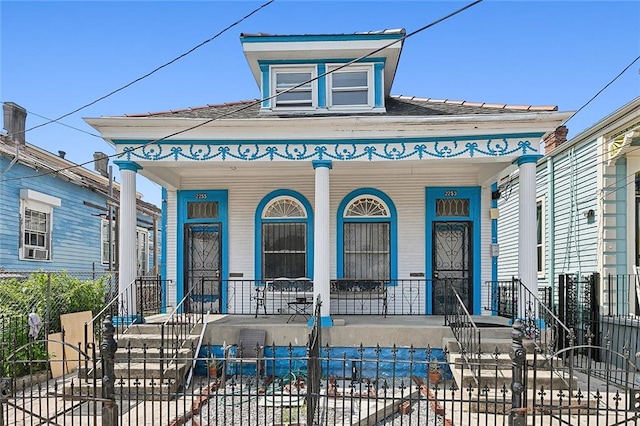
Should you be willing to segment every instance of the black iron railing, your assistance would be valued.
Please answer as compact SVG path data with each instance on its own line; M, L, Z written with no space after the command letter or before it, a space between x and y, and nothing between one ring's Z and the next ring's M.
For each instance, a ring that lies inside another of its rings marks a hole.
M330 310L332 315L426 315L428 279L365 280L341 279L330 281ZM256 315L291 315L304 303L308 304L310 315L313 298L313 281L306 278L280 278L271 280L225 280L220 282L220 294L224 294L220 307L221 312L231 314Z
M445 325L449 325L460 347L460 351L462 358L466 363L473 377L477 379L481 353L481 333L456 289L455 281L450 279L445 279L444 282L447 296L445 305L451 308L445 310Z

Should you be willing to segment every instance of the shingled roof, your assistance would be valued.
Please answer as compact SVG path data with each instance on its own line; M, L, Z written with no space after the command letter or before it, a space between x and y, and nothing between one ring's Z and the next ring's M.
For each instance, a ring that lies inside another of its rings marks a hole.
M345 115L400 116L428 116L490 114L511 113L544 112L557 111L557 106L545 106L515 105L475 102L435 99L393 95L385 101L386 113L331 114L331 116ZM268 117L280 117L295 116L291 114L281 113L260 114L260 99L215 105L209 105L169 111L124 115L128 117L161 117L184 118L223 119L256 119ZM328 116L325 112L316 115ZM303 116L314 115L307 113Z

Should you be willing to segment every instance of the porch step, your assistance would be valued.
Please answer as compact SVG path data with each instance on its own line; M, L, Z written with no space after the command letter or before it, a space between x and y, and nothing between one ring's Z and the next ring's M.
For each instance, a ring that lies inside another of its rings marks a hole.
M512 378L512 371L509 369L488 369L480 371L477 378L478 382L477 385L469 370L464 370L466 374L462 375L463 370L454 368L452 372L457 384L461 388L486 388L492 390L500 390L503 386L507 389L510 389ZM528 388L531 389L534 384L536 389L543 387L546 389L563 390L568 389L570 384L573 388L577 389L578 382L575 377L561 377L558 373L549 370L535 371L535 384L534 381L534 371L528 370L526 379Z
M118 346L119 350L129 347L134 348L142 348L146 346L148 348L159 348L164 342L165 348L169 344L173 344L174 339L170 337L163 341L160 334L146 334L128 333L118 337ZM190 348L191 343L195 344L200 336L196 335L185 335L186 341L185 346Z
M491 354L495 352L502 354L507 354L510 352L512 345L512 340L509 338L485 338L483 332L485 330L481 330L481 340L480 349L483 354ZM448 349L450 353L460 353L460 346L458 342L455 338L449 338L447 337L442 339L442 347ZM523 339L523 345L527 353L532 353L535 349L535 341L528 339Z
M473 359L472 364L479 365L484 369L495 369L496 366L499 369L508 368L510 369L512 365L512 361L508 353L502 353L497 355L489 354L485 354L481 355L480 359L474 360ZM541 355L536 356L532 353L526 353L526 361L528 366L533 366L535 364L537 369L551 369L552 366L556 368L561 368L563 364L562 359L555 357L546 359ZM451 362L455 364L455 368L462 368L465 361L460 353L454 353L449 356Z
M500 390L489 389L474 389L470 392L468 388L464 388L453 391L447 390L448 395L443 397L462 402L462 412L496 414L509 414L512 407L511 395L509 391L505 393ZM563 396L559 397L560 390L548 393L545 387L545 405L550 406L570 405L567 391L563 390ZM540 404L540 396L535 392L528 390L523 393L522 398L522 405L526 407L533 407ZM594 408L597 406L597 398L593 397L587 402L584 398L580 401L584 406L588 406ZM574 404L577 399L574 395L571 400ZM588 414L586 411L581 410L583 415ZM535 424L540 424L539 418Z
M162 366L165 372L161 372L161 364L158 362L119 362L114 365L114 371L117 378L130 379L172 379L182 381L191 365L190 361L185 360L176 362L175 361L164 363ZM78 377L84 379L101 379L103 376L103 371L101 367L97 367L95 373L92 367L86 368L81 366L78 370Z
M154 347L143 348L137 347L133 347L129 349L121 348L115 353L115 362L142 362L145 360L158 363L161 358L161 352L160 348ZM169 349L167 348L162 351L162 358L169 360L174 358L181 359L191 359L193 354L192 348Z
M126 395L136 395L136 398L149 400L154 399L158 400L163 399L170 399L171 395L179 391L182 385L182 381L177 381L173 379L143 379L137 378L128 380L124 379L116 378L114 389L115 389L116 399L123 395L123 399L128 399ZM76 379L65 383L63 393L67 395L74 395L93 396L102 397L102 380L84 379Z

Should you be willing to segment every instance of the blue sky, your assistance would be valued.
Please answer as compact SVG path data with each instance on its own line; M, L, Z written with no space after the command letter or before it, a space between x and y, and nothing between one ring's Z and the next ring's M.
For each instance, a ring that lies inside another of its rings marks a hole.
M557 105L561 111L576 111L640 54L640 1L497 1L487 0L405 41L392 93L412 96L511 104ZM28 110L27 129L46 121L36 115L55 118L107 94L189 50L258 7L266 1L137 1L0 1L0 100L16 102ZM277 0L226 33L182 59L138 83L61 121L64 125L96 134L81 118L159 111L258 98L260 94L243 55L239 39L240 33L305 34L327 34L402 28L411 32L471 2L448 1L297 1ZM640 64L639 60L589 105L566 124L571 138L640 94ZM115 152L104 140L56 123L26 133L27 141L53 152L64 150L69 160L79 163L91 160L94 151ZM142 178L137 186L146 201L160 204L160 188Z

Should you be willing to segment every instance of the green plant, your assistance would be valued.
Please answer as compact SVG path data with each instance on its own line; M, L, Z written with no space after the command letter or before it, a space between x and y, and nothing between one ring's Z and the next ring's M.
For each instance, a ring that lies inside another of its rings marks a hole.
M46 324L46 333L61 332L59 316L63 314L85 311L90 311L94 314L98 313L105 305L106 283L107 277L101 277L94 280L90 279L84 280L73 276L64 271L57 273L37 272L33 273L26 279L10 279L0 281L0 316L25 316L32 312L37 313Z
M0 279L0 349L0 359L10 360L3 364L0 372L4 375L19 376L45 369L47 365L48 355L44 339L47 334L61 331L60 315L83 311L91 311L94 315L105 306L105 298L108 276L95 279L82 279L64 272L51 273L39 271L31 274L25 278ZM32 312L36 313L45 324L36 339L28 335L27 315Z
M440 373L441 371L441 365L439 361L435 358L432 358L429 363L428 368L428 372L431 373Z
M208 357L207 364L209 368L214 367L218 369L220 369L222 366L222 359L218 358L213 354L210 354L209 359Z

